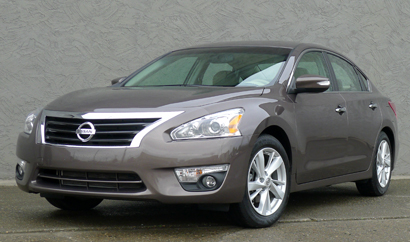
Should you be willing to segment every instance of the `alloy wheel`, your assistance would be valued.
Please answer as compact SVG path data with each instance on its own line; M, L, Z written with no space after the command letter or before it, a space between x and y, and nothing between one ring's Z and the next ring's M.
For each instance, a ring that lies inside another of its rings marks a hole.
M380 186L384 188L389 182L391 169L391 157L390 148L388 143L386 140L382 140L378 148L377 159L376 166L377 164L377 176Z
M259 214L264 216L268 216L276 212L279 208L285 196L287 179L286 176L286 167L280 154L274 148L263 148L253 158L248 174L248 193L249 199L255 211Z

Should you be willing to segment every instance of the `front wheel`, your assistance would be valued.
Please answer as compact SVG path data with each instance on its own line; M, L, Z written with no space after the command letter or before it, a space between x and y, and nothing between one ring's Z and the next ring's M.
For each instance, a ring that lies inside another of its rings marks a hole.
M83 198L70 197L58 198L46 197L46 200L52 205L60 209L64 210L77 211L84 210L88 210L92 209L101 203L103 199L95 199L87 198L81 199Z
M270 226L276 222L284 211L288 200L290 187L290 168L288 158L284 148L277 139L269 135L261 135L258 139L252 152L250 163L247 174L247 184L245 194L243 199L240 203L232 205L230 212L234 220L244 226L257 228Z
M368 196L380 196L384 195L387 191L390 184L391 176L391 148L390 141L387 135L383 132L381 132L378 138L376 149L374 153L374 158L372 168L372 178L367 180L357 181L356 186L360 194Z

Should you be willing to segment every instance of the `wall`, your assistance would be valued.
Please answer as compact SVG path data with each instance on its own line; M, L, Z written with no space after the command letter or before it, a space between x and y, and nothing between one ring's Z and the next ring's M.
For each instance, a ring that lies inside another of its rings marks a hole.
M391 97L397 106L400 129L401 149L395 175L410 175L410 126L410 105L408 95L410 88L408 65L410 49L410 0L360 0L356 1L336 0L278 0L274 1L260 0L246 1L190 0L162 0L150 1L118 0L70 1L42 0L0 0L0 179L12 179L14 175L16 137L22 130L26 115L33 110L68 92L89 87L107 86L112 78L127 75L151 59L174 49L203 43L238 40L288 40L317 43L334 49L345 54L362 68L383 93Z

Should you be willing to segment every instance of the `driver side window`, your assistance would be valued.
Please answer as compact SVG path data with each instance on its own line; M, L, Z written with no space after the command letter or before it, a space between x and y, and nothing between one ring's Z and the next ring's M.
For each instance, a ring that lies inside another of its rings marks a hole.
M301 76L306 74L317 75L325 77L330 78L329 72L326 66L324 58L322 52L317 51L313 51L311 52L305 53L301 58L294 72L294 76L292 76L296 79ZM331 85L327 91L333 91L332 87Z

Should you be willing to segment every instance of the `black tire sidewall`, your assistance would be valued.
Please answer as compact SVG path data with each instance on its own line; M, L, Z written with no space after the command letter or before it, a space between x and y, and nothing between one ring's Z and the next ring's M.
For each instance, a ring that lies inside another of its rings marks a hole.
M377 144L375 148L374 156L373 160L372 179L372 184L375 189L375 195L380 196L386 193L389 187L391 179L391 170L390 172L387 185L384 187L381 186L378 180L377 169L377 156L379 147L382 141L384 140L388 143L390 151L390 155L392 158L392 151L390 141L387 135L383 132L381 132L378 138Z
M247 172L247 176L254 157L261 149L266 148L272 148L278 152L281 156L285 165L286 171L286 187L285 196L280 206L272 215L266 216L261 215L255 211L249 199L248 192L248 183L246 183L246 188L243 200L242 201L239 206L242 214L245 220L245 225L252 227L265 227L270 226L277 221L284 211L287 204L289 198L290 188L290 167L288 157L285 150L279 141L275 138L269 135L263 135L258 138L252 151L251 156L249 163Z

